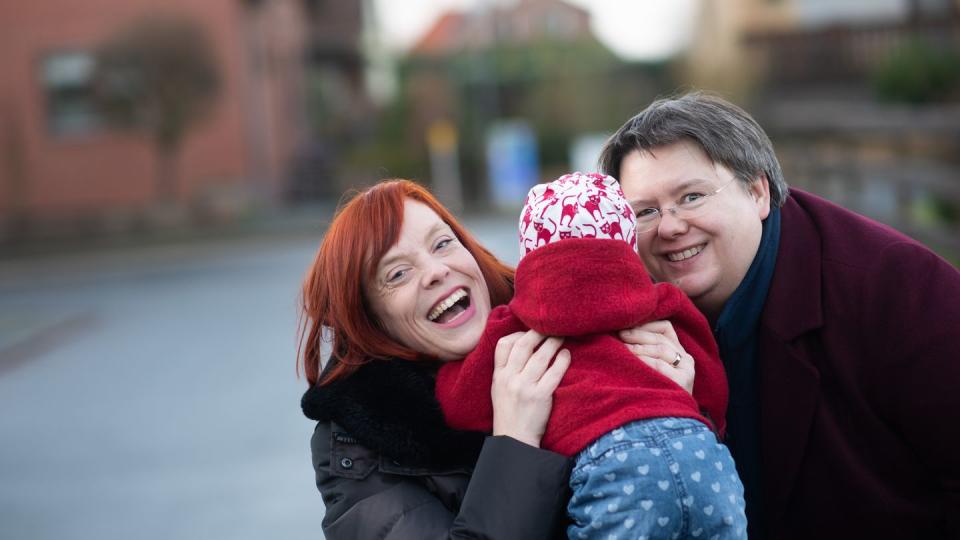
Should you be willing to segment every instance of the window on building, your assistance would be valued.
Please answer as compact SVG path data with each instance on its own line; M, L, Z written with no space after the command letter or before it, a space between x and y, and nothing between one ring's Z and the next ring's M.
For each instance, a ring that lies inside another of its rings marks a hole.
M60 136L78 135L97 130L103 124L93 99L94 56L86 52L68 52L49 55L43 59L41 67L41 80L46 94L47 116L47 128L50 133Z
M559 9L553 9L548 12L545 21L545 34L550 37L564 39L572 39L576 37L577 26L576 21L569 13Z

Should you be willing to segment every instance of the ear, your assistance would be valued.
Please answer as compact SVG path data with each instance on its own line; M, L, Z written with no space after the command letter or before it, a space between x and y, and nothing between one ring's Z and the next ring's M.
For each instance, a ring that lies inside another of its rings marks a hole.
M747 189L754 201L758 212L758 217L762 220L766 219L770 212L770 197L769 182L765 174L761 173L754 181L749 184Z

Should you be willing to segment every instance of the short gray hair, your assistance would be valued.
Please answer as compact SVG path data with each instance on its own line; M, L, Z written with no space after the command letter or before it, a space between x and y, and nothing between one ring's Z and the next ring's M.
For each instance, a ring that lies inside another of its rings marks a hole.
M659 99L624 124L604 145L599 159L600 171L619 179L621 164L626 155L635 150L648 152L656 148L687 139L697 143L712 161L729 169L738 179L746 184L752 183L761 174L765 175L769 183L772 204L778 207L784 203L788 193L788 187L768 136L755 120L741 108L721 98L700 92L692 92L673 98Z

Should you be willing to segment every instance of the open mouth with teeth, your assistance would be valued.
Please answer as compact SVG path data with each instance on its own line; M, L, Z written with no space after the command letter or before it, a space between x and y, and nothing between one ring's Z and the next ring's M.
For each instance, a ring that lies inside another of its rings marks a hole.
M468 309L471 303L469 294L465 288L459 288L446 298L438 303L429 313L427 317L431 322L442 324L448 323L456 319Z
M706 244L703 244L681 251L666 254L667 259L673 262L680 262L698 255L704 248Z

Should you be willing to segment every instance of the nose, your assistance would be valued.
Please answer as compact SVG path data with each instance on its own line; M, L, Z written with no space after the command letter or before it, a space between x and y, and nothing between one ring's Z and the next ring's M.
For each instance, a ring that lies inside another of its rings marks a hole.
M442 283L451 271L444 261L435 258L431 258L427 261L423 276L423 286L428 288Z
M687 231L689 227L687 221L680 218L675 215L674 209L671 208L661 214L660 221L657 228L657 235L663 238L674 238L683 234Z

